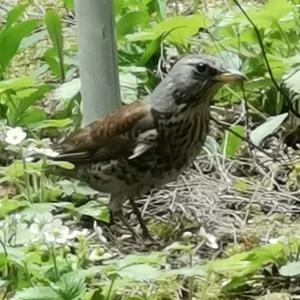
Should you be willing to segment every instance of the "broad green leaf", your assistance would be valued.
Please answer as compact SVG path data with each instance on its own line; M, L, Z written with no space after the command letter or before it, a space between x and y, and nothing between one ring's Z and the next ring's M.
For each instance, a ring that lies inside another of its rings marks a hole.
M14 300L66 300L66 298L64 298L58 295L52 288L48 287L35 287L31 288L27 288L17 292L13 298L11 299Z
M55 204L53 203L30 203L27 207L22 210L21 215L27 220L33 220L33 218L42 214L43 215L45 215L45 213L51 213L55 208Z
M145 65L151 58L160 48L160 46L162 38L160 37L150 42L146 47L139 61L140 66L141 65Z
M74 0L63 0L64 6L69 10L74 10Z
M6 265L8 261L6 255L2 253L0 253L0 270L2 270ZM2 287L1 283L0 282L0 287Z
M229 157L234 157L238 149L242 142L241 138L240 138L231 132L228 131L227 130L223 139L221 147L222 147L223 153L224 153ZM244 137L245 129L243 126L236 125L231 127L232 130L243 137Z
M27 206L28 206L28 202L27 201L13 200L15 199L2 198L4 199L0 199L0 219L2 219L9 214L10 214L18 210Z
M57 56L57 54L54 48L50 48L46 50L43 57L49 68L54 76L60 77L61 73L60 65L59 60Z
M60 18L54 9L50 9L46 11L45 19L45 23L56 54L59 60L60 72L60 76L63 81L65 77L64 70L64 60L63 45L63 41L62 26Z
M81 87L81 82L80 78L75 78L68 82L66 82L59 86L54 92L54 98L58 99L62 101L66 101L71 99L75 97L75 96L79 94Z
M134 34L126 36L128 40L132 42L137 41L141 41L154 40L165 34L167 40L176 44L180 44L182 45L186 44L188 38L197 33L200 27L206 27L204 16L197 14L189 16L179 16L171 17L160 23L154 26L147 31L141 32Z
M75 167L72 163L65 161L60 161L48 160L47 162L49 166L57 166L64 169L69 170L75 169L73 168Z
M42 99L42 98L47 92L51 90L52 87L49 85L42 85L35 88L34 88L23 90L17 93L17 96L18 100L16 104L15 102L16 109L17 119L21 120L25 111L37 101Z
M250 138L253 143L258 146L263 140L265 138L277 130L287 117L289 113L285 113L272 117L270 117L267 121L256 128L250 133Z
M77 194L81 194L87 196L93 196L98 193L98 192L93 189L86 184L82 182L78 181L62 180L59 183L59 184L62 188L65 195L69 196L75 193Z
M0 94L8 90L13 90L17 91L25 88L34 87L35 83L35 82L32 78L28 76L23 76L25 77L18 77L20 78L6 80L0 81Z
M19 4L14 7L14 8L10 10L7 16L5 27L8 28L10 27L19 20L20 17L23 13L27 7L27 5L23 5Z
M118 17L119 14L121 14L122 10L123 9L125 8L124 1L125 0L114 0L114 12L117 17Z
M122 102L128 104L136 100L137 100L138 92L138 80L136 76L131 73L120 72L119 74L120 80L121 94L121 98Z
M121 38L125 35L129 33L132 33L137 26L140 27L144 27L149 24L150 21L148 12L143 11L133 11L135 12L130 12L122 16L118 22L117 22L116 26L118 37Z
M85 204L77 208L76 209L77 213L78 213L81 215L86 215L94 218L94 219L102 221L108 223L109 221L109 212L107 207L105 206L104 206L96 201L90 201Z
M60 278L58 282L56 282L53 286L53 288L62 299L75 300L81 300L84 293L86 289L86 286L84 281L84 277L77 271L73 271L73 272L63 274Z
M237 277L242 277L257 271L263 266L271 263L275 263L282 257L284 248L282 244L274 244L256 248L250 251L237 254L225 259L220 259L208 262L206 266L208 272L215 272L223 276L228 278Z
M0 169L0 174L4 176L1 178L0 176L0 183L2 182L11 181L13 182L20 177L24 176L25 173L24 168L23 162L19 160L15 160L13 163L7 166ZM26 171L29 173L34 173L38 172L42 170L42 162L38 162L30 163L28 162L26 165Z
M298 261L294 262L289 262L286 264L280 267L279 272L280 275L285 276L291 277L298 276L300 275L300 262Z
M47 118L46 112L40 108L36 107L29 107L18 122L19 125L31 128L35 128L35 124L39 124L44 120Z
M165 254L158 252L153 252L147 255L128 255L126 256L122 259L117 261L118 265L118 269L121 269L126 267L130 265L151 264L149 265L161 265L165 263Z
M66 118L64 119L50 119L44 120L40 123L37 123L31 126L31 128L35 130L39 130L47 128L64 128L71 124L72 124L72 120L70 118Z
M39 24L39 20L31 19L15 25L11 27L4 31L0 32L0 46L1 50L0 61L0 65L5 68L16 53L18 49L23 38L29 35Z
M130 265L125 267L118 271L118 275L122 278L129 278L133 280L143 282L141 281L146 281L158 279L161 273L160 269L158 267L154 267L147 264L137 264L135 265Z

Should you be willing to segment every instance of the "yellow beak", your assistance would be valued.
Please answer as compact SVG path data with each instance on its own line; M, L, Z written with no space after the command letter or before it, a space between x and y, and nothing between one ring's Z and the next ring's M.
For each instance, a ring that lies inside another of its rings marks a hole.
M235 81L240 81L245 80L247 79L245 75L242 73L238 71L234 70L228 70L223 73L219 74L214 77L215 80L219 82L228 83Z

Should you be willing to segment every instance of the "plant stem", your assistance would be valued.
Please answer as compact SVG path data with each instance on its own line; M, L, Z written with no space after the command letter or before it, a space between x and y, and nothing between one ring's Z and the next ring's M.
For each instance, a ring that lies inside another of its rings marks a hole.
M115 273L112 277L108 292L106 296L105 300L110 300L112 292L113 286L117 277L117 276Z
M44 188L45 182L45 174L44 169L46 166L46 161L44 157L42 160L42 165L40 179L40 202L44 202L45 198L44 200L45 192Z
M57 282L58 281L60 276L59 277L59 273L56 257L55 252L54 245L51 245L50 250L52 256L54 267L54 269Z
M23 166L24 172L24 177L26 186L25 189L29 202L31 203L33 202L31 197L30 186L30 180L27 168L27 164L25 159L22 146L20 146L20 152Z
M188 296L188 300L192 300L194 291L194 281L195 277L194 276L190 276L192 277L189 277L188 281L189 291ZM192 268L193 262L193 256L192 249L189 254L189 267Z

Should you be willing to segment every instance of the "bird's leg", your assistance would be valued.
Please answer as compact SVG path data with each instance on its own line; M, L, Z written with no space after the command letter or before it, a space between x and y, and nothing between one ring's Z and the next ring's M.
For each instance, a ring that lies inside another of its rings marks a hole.
M132 198L129 198L129 201L132 207L135 214L136 215L142 229L143 235L144 238L149 240L153 241L153 239L149 232L147 227L146 224L145 224L140 212L135 202Z
M118 210L120 211L115 212L115 216L116 214L125 226L132 234L134 238L138 239L138 237L136 233L130 225L124 216L122 210Z

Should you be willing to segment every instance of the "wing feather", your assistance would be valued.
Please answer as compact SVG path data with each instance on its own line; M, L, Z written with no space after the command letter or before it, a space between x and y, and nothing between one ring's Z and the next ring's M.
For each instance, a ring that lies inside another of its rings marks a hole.
M74 133L68 137L56 148L61 154L57 159L63 159L75 163L113 159L120 157L134 158L140 155L149 149L152 145L149 136L153 140L157 134L151 113L148 107L142 101L136 101L129 105L123 106L118 110L109 114L102 119L96 121Z

